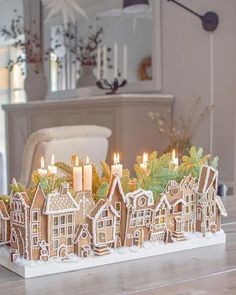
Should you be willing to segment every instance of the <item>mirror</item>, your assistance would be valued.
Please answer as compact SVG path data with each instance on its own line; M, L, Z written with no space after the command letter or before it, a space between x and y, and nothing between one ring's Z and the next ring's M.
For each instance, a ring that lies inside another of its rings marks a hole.
M159 1L150 1L150 6L138 13L125 12L122 7L123 1L112 1L98 0L95 4L89 1L81 1L81 5L89 18L79 16L74 24L68 24L66 28L59 19L46 23L47 31L46 37L49 41L49 56L47 64L49 83L49 91L52 96L57 97L59 93L63 92L68 94L72 91L80 96L101 94L107 92L96 87L96 82L105 78L111 83L117 76L120 83L127 78L128 82L127 85L119 89L119 92L136 92L159 91L161 87L160 48L160 5ZM99 62L100 67L96 66Z

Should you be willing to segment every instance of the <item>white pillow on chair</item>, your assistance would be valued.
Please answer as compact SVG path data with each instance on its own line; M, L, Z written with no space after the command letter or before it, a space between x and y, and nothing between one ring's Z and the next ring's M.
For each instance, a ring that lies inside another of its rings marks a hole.
M23 158L22 171L20 180L22 184L29 185L31 181L31 175L32 171L38 169L40 166L40 160L43 155L45 162L45 167L50 164L52 154L55 154L55 161L62 161L70 164L72 154L73 155L78 155L80 159L85 160L87 156L89 157L91 162L99 166L99 162L102 160L106 160L108 149L108 139L111 135L111 132L108 128L104 127L89 125L82 125L78 126L68 126L49 128L39 130L32 134L28 139L25 146Z
M91 163L93 163L99 166L100 161L106 159L108 147L108 142L106 138L98 137L82 137L78 138L73 138L57 140L49 141L44 141L39 143L36 148L32 167L34 171L40 167L40 159L43 154L46 166L50 165L52 153L55 155L55 161L61 161L70 164L72 154L73 155L78 155L79 159L85 161L87 156L89 157Z

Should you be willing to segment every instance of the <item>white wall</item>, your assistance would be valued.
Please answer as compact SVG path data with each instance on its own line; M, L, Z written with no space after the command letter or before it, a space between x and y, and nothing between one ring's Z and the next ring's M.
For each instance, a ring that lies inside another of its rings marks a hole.
M190 100L193 95L201 96L205 100L206 104L210 104L210 38L209 34L203 30L199 19L191 14L172 3L162 0L162 33L163 63L163 93L170 93L175 95L176 99L176 114L187 114L190 104ZM182 3L203 14L208 11L214 11L218 13L220 21L218 29L214 33L213 37L214 43L214 102L215 106L214 117L213 148L213 154L220 156L220 178L231 182L233 181L234 163L234 102L236 98L236 85L235 81L236 61L236 0L181 0ZM197 135L194 139L195 144L201 146L209 153L210 147L210 120L208 118L201 127Z
M22 9L23 6L22 3L23 0L3 0L1 1L0 2L0 27L2 27L4 25L8 26L11 22L11 19L15 16L14 11L15 8L20 16L21 15L23 14Z

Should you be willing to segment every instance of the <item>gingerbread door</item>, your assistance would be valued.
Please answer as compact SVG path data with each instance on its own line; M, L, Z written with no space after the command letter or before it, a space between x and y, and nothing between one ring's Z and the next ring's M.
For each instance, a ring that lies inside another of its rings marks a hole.
M178 232L183 232L184 231L183 226L183 222L182 217L178 216L176 217L175 218L175 231Z
M106 243L106 233L104 232L100 232L98 236L98 239L99 243L103 244Z
M87 258L90 254L90 247L88 246L84 246L86 247L83 247L81 254L81 255L83 258Z
M144 234L142 229L138 229L134 232L133 239L133 246L142 247L143 247L144 239Z
M62 245L59 250L59 258L63 260L63 259L67 258L68 254L68 251L67 246L63 245Z

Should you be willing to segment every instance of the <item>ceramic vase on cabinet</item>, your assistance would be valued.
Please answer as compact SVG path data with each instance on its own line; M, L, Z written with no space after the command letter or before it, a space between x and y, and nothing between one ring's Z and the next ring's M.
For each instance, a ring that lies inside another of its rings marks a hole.
M94 65L83 65L80 70L79 72L80 76L76 84L77 88L86 87L96 86L95 85L97 80L94 74L94 71L96 66Z
M44 100L48 90L48 87L47 80L42 69L41 68L37 68L36 64L32 63L31 63L27 65L27 72L24 84L26 94L27 98L27 101L33 101Z

